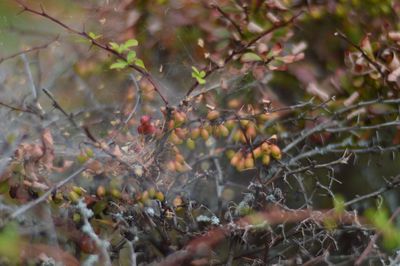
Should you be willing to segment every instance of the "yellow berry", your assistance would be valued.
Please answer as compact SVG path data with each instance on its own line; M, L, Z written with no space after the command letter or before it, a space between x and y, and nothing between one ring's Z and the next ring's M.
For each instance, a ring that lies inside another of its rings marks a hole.
M220 114L217 110L214 110L210 111L207 115L207 119L211 121L216 120L220 115Z
M271 154L274 159L279 160L280 160L282 156L280 148L277 145L273 144L271 146Z
M270 160L270 156L268 154L264 154L262 158L262 163L267 166L268 164L269 166Z
M200 134L203 139L206 140L209 138L209 132L204 128L203 127L200 131Z
M190 138L188 138L186 142L186 147L187 145L188 149L193 150L195 149L196 145L194 140Z

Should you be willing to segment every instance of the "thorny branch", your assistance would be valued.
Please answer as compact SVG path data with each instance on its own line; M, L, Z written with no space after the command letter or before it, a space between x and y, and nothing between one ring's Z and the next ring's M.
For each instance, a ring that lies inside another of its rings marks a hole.
M40 11L33 9L29 7L20 0L14 0L23 8L22 12L28 12L45 18L57 24L68 31L76 35L78 35L90 41L92 45L101 49L125 61L125 57L123 54L119 53L106 44L104 44L89 36L87 32L74 29L57 19L46 13L42 6ZM154 89L160 97L166 106L168 106L168 102L165 96L162 94L160 85L149 72L144 69L133 64L129 64L128 66L138 72L150 82L154 88Z

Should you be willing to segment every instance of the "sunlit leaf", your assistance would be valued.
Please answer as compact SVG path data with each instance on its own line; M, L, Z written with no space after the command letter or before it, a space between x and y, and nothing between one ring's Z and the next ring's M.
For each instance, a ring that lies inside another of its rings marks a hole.
M135 39L131 39L127 40L124 44L124 47L127 48L132 48L130 47L138 46L138 41Z
M6 225L0 232L0 257L4 256L13 261L15 261L19 258L20 248L19 250L20 242L17 225L13 223Z
M258 55L254 53L250 52L243 54L241 58L241 61L244 62L248 62L263 61L261 57Z
M110 69L122 69L126 67L127 67L128 63L124 61L119 59L118 61L117 59L117 62L112 64L110 67Z
M136 65L144 69L146 69L144 63L141 59L135 59L135 65Z
M136 57L136 52L134 51L130 51L127 56L127 61L129 64L133 63Z

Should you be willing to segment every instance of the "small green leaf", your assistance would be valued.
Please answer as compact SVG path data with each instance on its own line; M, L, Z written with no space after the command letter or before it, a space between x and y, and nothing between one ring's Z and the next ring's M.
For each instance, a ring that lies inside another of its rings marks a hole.
M262 58L258 55L254 53L249 52L244 54L243 54L241 58L241 61L244 62L249 62L262 61Z
M5 226L0 232L0 257L6 257L14 262L18 260L20 251L19 246L20 248L20 239L19 237L17 225L14 223Z
M136 65L144 69L146 69L144 63L141 59L135 59L135 65Z
M127 61L129 64L133 63L136 57L136 52L134 51L130 51L127 56Z
M193 73L198 74L199 72L199 71L196 67L192 66L192 71L193 69L192 77L193 75Z
M91 39L95 40L100 38L103 36L101 35L96 35L95 33L91 32L89 32L88 35Z
M136 46L138 46L138 41L135 39L130 39L126 41L124 45L125 48L130 48Z
M205 75L206 77L206 72L204 71L199 71L196 67L192 66L192 71L193 69L192 76L192 77L196 79L199 84L202 85L206 83L206 81L204 79Z
M345 201L343 197L344 196L339 195L335 195L334 202L333 200L335 212L338 214L342 214L345 210Z
M113 63L110 67L110 69L125 69L123 68L127 67L128 63L122 60L118 59L116 63Z
M117 51L118 52L120 48L119 44L118 44L114 42L110 42L109 44L112 50Z

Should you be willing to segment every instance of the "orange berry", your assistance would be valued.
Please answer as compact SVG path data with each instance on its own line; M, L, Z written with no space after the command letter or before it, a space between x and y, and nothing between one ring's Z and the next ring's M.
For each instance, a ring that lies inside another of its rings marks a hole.
M229 135L229 131L227 127L222 124L217 127L219 131L221 137L227 137Z
M254 139L255 138L257 134L255 126L252 125L248 127L246 131L246 136L251 139Z
M270 146L267 142L263 142L265 143L262 143L261 147L262 151L266 154L270 154L271 151Z
M98 197L104 197L106 193L106 191L104 187L104 186L101 185L97 187L96 194Z
M269 166L270 160L270 156L268 154L264 154L262 158L262 163L267 166L268 164Z
M166 166L168 170L172 172L176 171L175 163L173 161L169 161Z
M177 162L182 163L184 162L184 157L182 156L183 155L178 153L175 155L176 159Z
M206 140L209 138L209 132L204 128L203 127L200 131L200 134L203 139Z
M271 146L271 154L274 159L279 160L280 160L282 156L280 148L277 145L273 144Z
M182 144L183 140L177 136L178 135L174 132L172 132L169 138L170 138L170 140L173 144L177 145Z
M180 138L182 139L186 138L187 130L187 129L180 128L176 128L175 130L175 134Z
M252 157L248 158L250 157L246 158L244 164L245 168L254 168L254 161Z
M237 166L240 161L242 156L240 152L237 153L232 157L230 161L231 165L236 166Z
M207 115L207 119L211 121L216 120L218 117L219 119L220 114L217 110L214 110L210 111Z
M191 131L191 138L194 140L198 138L200 134L200 129L198 128L193 128Z
M257 159L261 157L262 155L262 151L261 147L258 147L254 149L253 152L255 158Z

